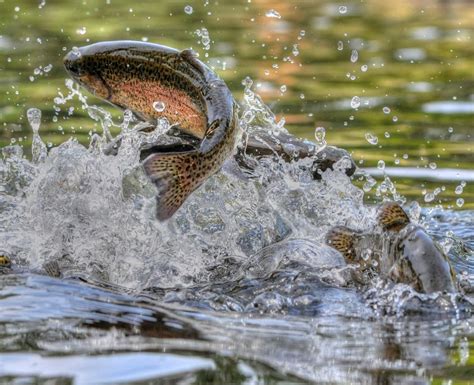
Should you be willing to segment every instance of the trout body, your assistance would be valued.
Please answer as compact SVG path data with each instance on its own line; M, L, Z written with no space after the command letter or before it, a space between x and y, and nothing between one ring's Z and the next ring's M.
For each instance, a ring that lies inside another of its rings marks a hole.
M95 95L118 107L131 110L141 119L153 122L158 118L165 117L171 122L177 124L181 131L199 140L199 145L154 146L153 153L143 161L145 172L158 189L157 200L157 218L162 221L171 217L191 193L196 189L209 177L218 171L226 158L233 154L239 130L236 104L227 86L216 74L194 56L193 52L189 50L180 51L160 45L133 41L116 41L99 43L73 50L64 59L65 66L72 78Z

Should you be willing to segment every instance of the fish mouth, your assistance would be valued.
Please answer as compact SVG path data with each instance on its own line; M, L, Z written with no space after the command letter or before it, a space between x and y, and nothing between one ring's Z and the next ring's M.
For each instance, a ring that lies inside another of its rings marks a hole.
M87 70L87 55L84 54L82 48L73 48L63 59L64 66L69 75L79 84L97 96L105 99L110 100L112 96L112 91L110 87L100 74L99 72Z

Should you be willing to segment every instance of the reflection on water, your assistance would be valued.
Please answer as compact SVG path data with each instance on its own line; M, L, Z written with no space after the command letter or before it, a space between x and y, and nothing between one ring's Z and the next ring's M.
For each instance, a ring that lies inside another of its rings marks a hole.
M472 84L472 4L465 2L400 1L397 6L381 0L334 2L188 2L163 1L137 5L123 0L106 1L92 0L75 5L45 1L38 3L20 1L0 3L3 28L0 37L0 122L3 159L0 164L0 251L13 257L13 270L0 270L0 382L36 384L92 383L177 384L279 384L328 383L387 384L470 383L474 377L473 338L474 233L472 175ZM140 140L124 122L112 129L127 129L124 143L116 157L105 157L101 148L104 112L92 106L102 103L88 95L87 100L69 84L65 88L61 57L72 47L103 39L143 39L180 48L192 47L223 76L239 99L244 89L240 82L248 75L254 80L254 88L278 115L276 119L255 100L244 100L243 121L272 130L285 126L294 133L314 140L315 127L318 138L351 150L361 169L352 182L341 170L326 171L319 182L308 176L303 159L291 166L263 160L250 181L227 166L197 191L170 222L162 224L153 220L154 191L137 166ZM322 242L327 230L337 224L367 230L375 220L374 208L363 203L402 198L400 193L427 206L407 205L412 219L424 226L446 252L467 293L422 295L403 284L395 285L377 276L365 287L355 282L352 268ZM62 279L42 276L47 262L55 262ZM439 204L462 211L443 210Z
M278 384L283 373L311 381L338 383L406 383L416 379L417 383L428 383L430 376L442 370L460 380L473 378L469 341L472 337L472 320L452 316L448 310L437 314L434 320L417 316L398 318L378 318L369 308L351 315L351 310L331 315L321 314L310 317L279 316L198 311L186 307L160 304L152 299L129 296L99 289L76 283L30 275L3 276L0 281L2 297L0 302L2 326L0 345L3 351L0 375L5 376L56 378L73 377L76 383L133 383L149 378L166 378L186 380L194 384L218 383L226 376L228 383L248 384L249 377ZM29 353L12 353L27 349ZM330 303L319 305L322 310ZM93 358L86 355L101 354ZM294 379L295 383L306 382Z

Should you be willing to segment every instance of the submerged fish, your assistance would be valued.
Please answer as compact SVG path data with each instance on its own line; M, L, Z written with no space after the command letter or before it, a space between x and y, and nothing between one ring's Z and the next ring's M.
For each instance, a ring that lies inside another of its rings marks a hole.
M349 263L359 263L363 269L375 268L378 272L396 282L408 284L419 292L430 293L439 291L456 292L456 280L454 272L443 252L421 226L411 223L409 218L403 209L396 203L389 203L384 205L379 209L378 222L379 231L364 233L342 226L335 227L329 231L326 237L327 243L341 253Z
M65 67L73 79L95 95L118 107L129 109L140 118L152 122L161 117L167 118L172 122L178 124L181 131L195 139L196 146L189 144L181 144L153 147L152 152L143 162L145 172L158 189L157 202L157 219L164 220L171 217L191 193L201 185L206 179L219 170L225 160L233 153L239 131L236 103L225 83L189 50L180 51L160 45L133 41L100 42L68 52L64 60Z

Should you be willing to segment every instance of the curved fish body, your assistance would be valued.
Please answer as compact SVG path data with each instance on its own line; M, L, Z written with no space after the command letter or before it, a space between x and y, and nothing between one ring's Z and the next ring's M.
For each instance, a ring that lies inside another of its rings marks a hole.
M340 225L330 230L326 237L327 243L341 253L349 263L359 263L362 269L374 269L395 282L408 284L418 291L426 293L439 292L456 292L456 280L454 272L445 254L421 226L411 223L409 217L399 205L394 203L384 204L379 210L378 221L378 228L374 232L362 233Z
M179 130L195 140L183 144L156 146L149 150L149 155L143 162L145 172L157 187L157 218L162 221L171 217L191 193L196 189L210 176L219 170L223 163L234 151L239 131L239 127L236 104L226 84L212 71L194 56L193 52L189 50L180 51L156 44L131 41L113 41L99 43L75 49L68 53L64 59L64 64L71 77L77 82L95 95L122 109L129 109L140 119L153 122L158 118L165 117L171 122L178 125Z

